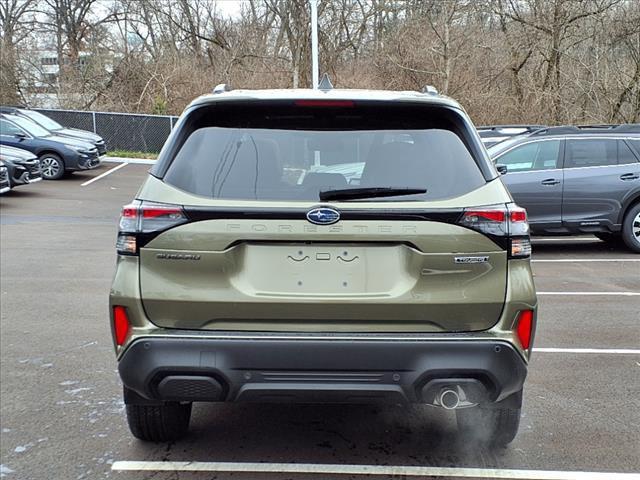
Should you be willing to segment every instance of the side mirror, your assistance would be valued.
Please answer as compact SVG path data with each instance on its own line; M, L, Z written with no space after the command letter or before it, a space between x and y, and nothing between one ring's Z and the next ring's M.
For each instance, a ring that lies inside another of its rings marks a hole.
M17 134L13 135L21 141L27 138L27 135L25 133L19 132L21 133L15 133Z
M497 164L495 165L497 170L500 175L504 175L507 174L508 170L507 166L503 164Z

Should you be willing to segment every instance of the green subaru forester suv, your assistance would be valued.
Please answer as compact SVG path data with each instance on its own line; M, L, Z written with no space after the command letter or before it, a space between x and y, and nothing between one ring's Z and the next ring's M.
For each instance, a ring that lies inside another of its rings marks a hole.
M453 100L434 93L345 90L220 90L201 97L187 106L135 199L122 209L117 242L117 268L110 295L111 323L130 430L139 439L164 442L186 434L193 402L254 402L422 404L455 411L460 430L494 446L511 442L518 430L525 378L535 330L537 301L530 265L530 241L526 212L515 204L500 179L465 111Z

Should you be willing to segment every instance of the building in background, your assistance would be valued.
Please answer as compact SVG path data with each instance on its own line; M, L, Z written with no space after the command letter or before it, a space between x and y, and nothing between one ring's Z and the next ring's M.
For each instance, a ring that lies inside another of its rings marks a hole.
M57 50L34 48L29 54L21 58L20 70L22 74L20 78L20 86L27 105L44 108L60 108L71 105L76 105L80 106L90 101L101 79L107 79L113 71L114 65L114 55L109 53L99 54L88 51L79 51L77 60L73 63L68 56L63 56L60 62Z

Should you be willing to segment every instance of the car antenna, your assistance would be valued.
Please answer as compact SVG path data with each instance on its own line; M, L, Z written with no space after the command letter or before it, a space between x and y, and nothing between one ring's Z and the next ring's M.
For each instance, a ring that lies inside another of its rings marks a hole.
M318 88L319 90L327 92L333 89L333 86L327 73L324 73L320 82L319 83Z
M212 93L217 94L228 92L232 90L231 86L228 84L217 84L212 91Z
M422 89L422 93L424 93L432 95L439 95L439 93L437 89L433 86L431 85L427 85Z

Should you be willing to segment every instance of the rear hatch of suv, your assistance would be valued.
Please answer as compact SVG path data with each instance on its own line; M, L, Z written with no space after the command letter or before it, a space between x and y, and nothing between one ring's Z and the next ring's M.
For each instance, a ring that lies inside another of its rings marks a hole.
M487 329L499 320L506 296L508 253L504 237L510 199L500 181L483 174L483 154L463 111L447 106L413 102L290 100L286 101L231 101L195 107L183 116L135 202L124 209L121 232L138 231L135 254L139 255L141 299L148 318L156 325L169 328L234 331L361 332L455 332Z

